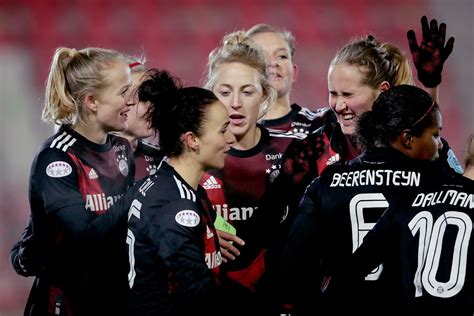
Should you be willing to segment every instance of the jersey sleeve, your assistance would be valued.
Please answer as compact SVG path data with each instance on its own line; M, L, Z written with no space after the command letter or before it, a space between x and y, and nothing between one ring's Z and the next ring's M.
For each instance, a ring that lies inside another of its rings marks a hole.
M152 218L152 224L150 228L150 236L156 246L158 251L158 255L164 262L173 275L173 282L177 284L177 289L190 298L207 297L209 293L215 290L217 285L211 272L206 265L202 240L202 227L200 221L201 212L196 204L189 200L182 199L174 201L160 208L156 215Z
M79 177L74 163L67 153L52 149L41 152L32 168L30 199L39 198L44 205L45 210L48 215L57 218L62 225L66 234L69 234L72 238L84 241L103 237L123 218L126 213L126 208L122 198L116 203L104 214L100 216L86 209L84 197L79 188ZM34 222L34 215L35 211L34 206L32 210Z
M37 261L37 254L35 253L36 247L34 241L31 220L30 216L28 223L23 232L19 241L14 244L11 250L10 255L10 259L13 267L17 274L27 277L28 276L35 276L38 270Z

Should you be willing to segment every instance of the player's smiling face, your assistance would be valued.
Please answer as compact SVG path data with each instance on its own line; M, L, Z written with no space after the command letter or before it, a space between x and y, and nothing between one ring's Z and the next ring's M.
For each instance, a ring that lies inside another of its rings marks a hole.
M130 107L133 103L131 99L130 91L131 83L132 84L130 70L127 64L123 62L116 62L107 70L106 79L108 83L106 87L99 92L95 99L96 109L95 117L102 128L105 132L116 131L122 131L126 129L127 125L127 118Z
M363 83L363 74L360 67L343 63L334 65L329 68L328 77L329 105L336 114L339 123L344 134L349 135L354 134L356 130L357 120L362 114L372 109L373 103L381 91L373 88Z
M207 107L206 119L199 138L200 145L199 158L206 171L212 169L219 169L224 167L226 152L230 150L230 146L236 139L228 127L229 125L229 116L226 107L219 101L217 101Z

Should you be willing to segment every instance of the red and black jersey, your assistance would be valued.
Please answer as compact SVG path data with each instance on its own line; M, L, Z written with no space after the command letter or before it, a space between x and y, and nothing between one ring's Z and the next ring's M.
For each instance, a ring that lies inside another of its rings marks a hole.
M25 311L25 315L45 315L49 314L73 315L96 315L110 312L116 314L123 313L123 306L119 305L126 296L126 278L123 274L127 266L125 249L123 245L126 231L126 217L117 204L112 212L111 207L123 196L129 186L133 184L134 174L133 153L127 140L113 135L108 135L105 145L91 142L67 126L62 126L57 133L42 145L34 160L31 168L29 194L33 236L35 240L36 253L39 254L40 268Z
M183 310L190 310L197 314L206 314L205 311L211 307L219 282L219 267L222 261L217 234L214 227L210 203L203 188L199 187L197 191L190 187L174 169L165 162L162 162L155 175L142 180L136 184L127 197L133 199L129 213L127 243L129 247L129 256L130 264L129 281L130 291L128 303L128 315L165 315Z
M138 140L137 148L134 153L135 163L135 180L137 181L141 179L150 175L154 175L157 169L157 168L164 156L163 152L157 147L149 143L142 140Z
M324 125L326 116L325 111L331 111L330 108L321 108L314 111L310 110L306 107L302 107L294 103L291 106L290 112L281 118L265 120L260 120L259 123L270 130L279 130L295 134L300 138L302 138L320 127Z
M443 314L472 315L474 311L474 236L473 231L474 209L474 181L459 175L437 179L427 188L420 191L412 198L401 199L391 204L373 229L366 235L362 244L355 253L351 268L359 272L361 276L380 264L398 267L399 273L391 288L401 289L402 305L406 312L414 315L429 311L431 315ZM430 311L434 306L437 311Z
M247 243L240 250L240 254L235 261L227 263L223 266L230 278L253 290L264 271L264 257L265 251L258 233L268 222L279 223L281 214L268 212L265 216L255 216L259 211L258 207L269 188L280 171L282 155L293 138L282 131L277 131L270 133L264 128L260 126L261 132L261 138L256 146L248 150L240 150L233 148L228 152L223 169L211 171L205 174L201 180L201 184L206 190L215 211L236 228L237 235ZM276 219L270 219L273 215Z

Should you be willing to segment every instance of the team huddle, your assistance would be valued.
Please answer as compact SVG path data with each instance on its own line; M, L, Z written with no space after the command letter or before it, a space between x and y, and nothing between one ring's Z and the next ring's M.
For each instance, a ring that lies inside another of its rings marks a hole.
M405 314L444 313L472 316L474 307L474 242L471 238L474 202L474 142L472 134L467 143L463 169L442 134L442 108L437 102L443 67L454 46L454 38L446 39L446 24L421 17L422 38L419 44L412 29L406 34L421 88L416 87L407 56L396 45L381 42L372 35L350 41L337 51L327 70L329 105L312 110L290 102L290 90L299 70L293 62L295 39L290 32L265 24L227 34L209 56L204 87L187 87L167 70L148 67L144 60L107 48L58 48L53 56L47 82L42 120L56 125L56 133L42 144L33 161L29 185L30 219L19 241L12 247L11 262L17 274L36 277L25 308L25 315L331 315L340 310L380 315L379 303Z

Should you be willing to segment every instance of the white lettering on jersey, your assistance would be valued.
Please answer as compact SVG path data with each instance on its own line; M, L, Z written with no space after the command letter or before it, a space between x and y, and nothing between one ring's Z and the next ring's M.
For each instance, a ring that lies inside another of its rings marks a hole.
M370 185L405 186L414 186L418 187L420 184L420 172L397 170L381 170L360 170L348 172L334 173L330 187L350 187Z
M46 168L46 173L49 177L56 178L64 177L69 175L72 171L72 167L67 162L63 161L57 161L50 163Z
M123 194L119 195L111 196L107 196L103 193L99 194L87 194L86 196L86 200L85 209L88 210L95 212L108 210L113 204L123 196Z
M231 221L240 220L246 220L250 218L258 207L233 207L229 209L227 204L216 204L212 206L218 214L222 216L225 220L233 220Z
M114 145L113 148L114 152L123 151L127 150L126 149L125 145Z
M276 160L281 159L283 154L282 153L279 153L275 154L266 154L265 157L266 160Z
M175 219L177 223L183 226L190 227L194 227L198 225L200 221L200 218L198 214L193 210L183 210L181 211L180 211L176 214Z
M212 269L221 265L222 261L222 256L220 252L221 251L214 251L211 253L206 253L205 256L205 261L208 267L208 269Z
M422 207L439 204L446 203L456 206L457 205L463 207L468 207L473 210L474 206L474 194L468 194L464 192L459 192L455 190L449 190L445 191L435 192L424 194L426 193L419 193L416 197L411 206L418 207Z

